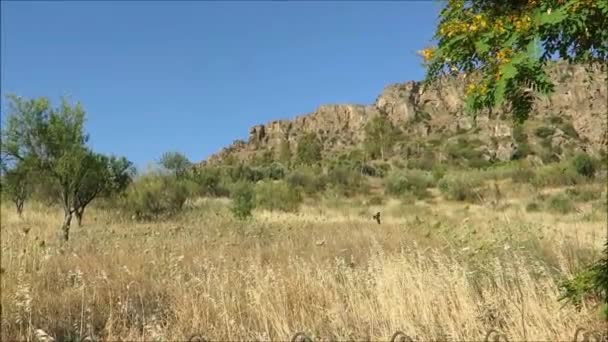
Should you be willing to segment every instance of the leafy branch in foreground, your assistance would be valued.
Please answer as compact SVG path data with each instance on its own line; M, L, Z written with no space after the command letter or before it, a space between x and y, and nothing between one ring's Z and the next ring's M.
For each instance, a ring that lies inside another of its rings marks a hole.
M535 92L546 95L553 91L554 86L544 69L547 62L556 57L578 63L590 63L597 62L605 64L608 59L608 1L584 0L519 0L509 1L487 0L449 0L440 13L438 26L434 37L438 43L436 47L431 47L420 51L427 67L426 86L444 75L462 72L472 77L468 77L466 106L469 111L475 113L484 108L494 108L504 105L510 106L515 120L524 121L532 109Z

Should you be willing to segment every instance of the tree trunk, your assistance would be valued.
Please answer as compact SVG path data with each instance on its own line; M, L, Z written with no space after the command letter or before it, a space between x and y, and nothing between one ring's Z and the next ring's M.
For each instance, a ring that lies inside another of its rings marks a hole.
M80 208L82 209L77 209L76 208L75 213L77 220L78 227L82 227L82 220L84 212L84 208Z
M23 208L24 206L24 202L22 201L16 201L15 203L17 212L19 217L22 217Z
M63 239L66 243L69 239L69 233L72 217L73 213L70 211L66 213L65 212L64 218L63 225L62 225Z

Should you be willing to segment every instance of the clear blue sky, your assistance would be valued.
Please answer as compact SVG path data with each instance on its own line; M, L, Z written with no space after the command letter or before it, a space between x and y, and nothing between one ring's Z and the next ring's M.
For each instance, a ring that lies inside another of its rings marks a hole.
M236 139L246 139L252 125L276 119L289 118L315 110L320 104L343 103L372 103L386 84L423 78L423 69L416 51L430 43L441 3L436 1L400 2L317 2L110 2L33 2L1 1L1 77L2 109L6 104L3 97L9 92L26 97L47 96L55 103L65 94L82 103L87 111L87 131L91 134L91 147L100 152L124 155L141 167L157 159L164 151L175 150L185 154L193 161L200 161Z

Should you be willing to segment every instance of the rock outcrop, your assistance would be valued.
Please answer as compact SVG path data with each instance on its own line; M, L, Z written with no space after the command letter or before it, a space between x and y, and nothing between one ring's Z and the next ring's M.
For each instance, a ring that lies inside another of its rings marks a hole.
M386 114L390 121L409 135L413 135L423 139L440 133L447 138L458 133L470 132L483 142L489 158L504 160L513 158L519 147L513 136L512 123L508 114L483 112L474 117L464 112L464 75L445 77L426 89L416 81L388 85L371 105L346 104L342 105L323 105L311 113L299 116L292 120L278 120L251 128L248 141L238 141L209 158L202 164L220 164L229 154L244 161L260 151L271 151L277 154L282 143L287 140L291 149L295 150L299 138L306 133L315 132L323 143L326 155L362 144L364 137L364 127L371 118L381 113ZM539 122L551 116L570 123L575 130L569 135L557 128L551 137L551 144L558 146L573 144L579 149L595 154L608 147L608 101L606 67L599 65L588 66L570 65L564 62L558 62L548 66L549 73L555 85L555 91L549 96L539 96L529 122Z

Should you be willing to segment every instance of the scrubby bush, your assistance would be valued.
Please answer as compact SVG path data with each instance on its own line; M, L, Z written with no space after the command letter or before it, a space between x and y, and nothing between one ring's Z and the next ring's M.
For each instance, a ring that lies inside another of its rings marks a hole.
M447 167L444 165L435 165L432 170L432 175L435 181L438 181L444 177L447 171Z
M526 206L526 211L529 212L537 212L541 210L541 206L536 202L529 202Z
M374 195L369 198L367 202L367 205L380 205L384 204L384 197L379 195Z
M343 195L353 195L367 192L369 188L367 184L366 179L361 173L356 170L351 169L345 166L336 166L329 169L327 173L327 182L337 191Z
M536 171L536 177L533 178L532 184L537 187L560 186L569 186L579 184L584 182L583 177L577 174L576 171L572 168L560 163L561 164L554 164L546 165Z
M536 176L536 174L532 168L523 166L519 167L512 172L511 178L514 183L529 183L534 182L534 180Z
M314 194L319 193L325 190L326 186L326 178L321 174L321 170L313 168L305 167L300 167L287 175L285 179L290 186L295 187L300 187L305 193L310 195Z
M266 178L274 180L279 180L284 178L286 174L287 170L285 166L282 164L278 162L273 162L266 168L265 177Z
M578 174L588 178L593 178L596 172L596 168L594 159L588 155L584 153L579 153L571 160L571 165Z
M262 208L270 210L275 210L287 212L293 212L297 211L302 201L302 196L299 190L291 186L287 183L283 181L264 181L255 185L255 198L256 206Z
M542 126L535 129L534 134L538 137L543 139L549 137L554 134L555 130L554 128L543 126Z
M216 168L208 168L202 168L196 169L191 173L190 178L196 185L194 193L199 196L214 196L212 197L227 196L229 191L223 186L222 181L222 175L220 170Z
M460 136L455 143L451 143L446 146L446 154L450 162L456 165L477 168L483 168L492 164L489 160L484 159L483 152L477 149L477 148L483 144L479 139L474 139L470 140Z
M322 157L323 145L314 132L312 132L304 135L299 139L297 147L296 152L297 161L302 164L308 165L312 165L318 163Z
M392 195L402 196L408 194L412 194L420 198L428 197L428 192L427 188L434 186L434 180L431 174L427 172L419 170L404 170L402 171L396 171L389 174L385 180L386 192Z
M252 184L245 182L239 182L232 185L231 194L232 202L231 211L236 219L245 219L251 216L252 211L255 207L255 195L254 190Z
M140 220L150 220L170 216L178 213L183 209L184 205L190 194L187 182L170 176L150 175L146 175L131 184L122 200L122 208L129 214Z
M449 200L463 201L475 203L483 200L485 189L482 187L483 183L477 180L469 178L465 175L458 176L447 176L441 179L438 184L439 189L444 196Z
M546 202L548 210L558 213L566 214L572 212L576 210L574 203L569 197L562 193L561 194L557 194L549 197Z
M578 202L587 202L595 200L600 199L602 191L602 188L587 188L589 189L581 188L567 188L565 194L571 199Z

